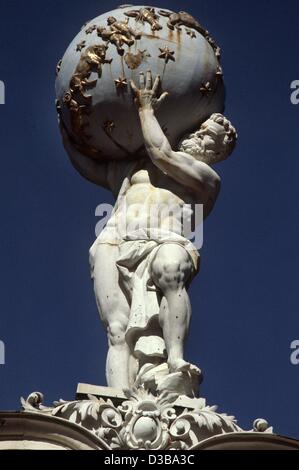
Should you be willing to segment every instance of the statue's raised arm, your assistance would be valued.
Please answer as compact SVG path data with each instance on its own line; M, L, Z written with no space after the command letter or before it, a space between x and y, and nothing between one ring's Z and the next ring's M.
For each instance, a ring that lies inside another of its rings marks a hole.
M139 89L132 80L131 86L135 99L135 103L138 109L143 136L146 149L153 163L163 172L192 191L198 201L205 205L205 216L210 212L216 200L220 187L220 179L217 174L209 165L225 159L231 154L235 146L237 135L236 130L226 118L217 112L201 125L200 129L183 140L178 151L173 150L154 113L167 97L169 93L165 92L158 96L161 83L158 75L153 82L152 74L149 70L146 74L140 73L140 80Z

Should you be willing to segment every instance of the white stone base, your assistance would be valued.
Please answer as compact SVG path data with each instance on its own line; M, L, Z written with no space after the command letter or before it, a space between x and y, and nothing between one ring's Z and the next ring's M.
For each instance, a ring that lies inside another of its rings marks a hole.
M275 435L265 420L255 420L252 430L245 432L238 426L234 417L218 413L215 407L209 407L203 398L193 399L166 392L154 396L142 387L129 391L123 391L87 384L78 384L76 401L65 401L61 400L50 407L43 405L43 395L38 392L31 393L26 400L21 399L23 411L17 412L0 412L0 450L135 450L139 449L162 450L299 450L299 441Z

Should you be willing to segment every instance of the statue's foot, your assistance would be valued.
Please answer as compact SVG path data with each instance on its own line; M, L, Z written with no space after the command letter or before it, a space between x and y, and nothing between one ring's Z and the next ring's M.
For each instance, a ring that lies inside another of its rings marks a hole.
M177 359L168 362L169 368L170 373L179 372L188 372L193 375L196 375L201 377L202 373L200 369L196 366L182 359Z

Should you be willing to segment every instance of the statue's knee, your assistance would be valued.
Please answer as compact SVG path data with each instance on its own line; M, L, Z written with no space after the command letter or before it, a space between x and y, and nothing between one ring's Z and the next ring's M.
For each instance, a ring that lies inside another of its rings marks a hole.
M119 321L114 321L107 326L109 343L112 346L125 344L125 341L126 323Z
M191 274L192 268L192 262L187 252L181 247L175 246L167 249L163 247L159 250L157 255L152 264L152 278L154 283L163 291L168 290L166 289L176 290L185 286Z

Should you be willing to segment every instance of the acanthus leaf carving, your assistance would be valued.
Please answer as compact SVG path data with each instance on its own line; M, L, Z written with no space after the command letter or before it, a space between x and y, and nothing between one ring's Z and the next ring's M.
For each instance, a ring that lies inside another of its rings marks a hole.
M49 407L43 405L43 395L38 392L31 393L27 399L21 399L22 407L24 411L47 414L64 419L83 427L106 442L111 449L116 449L183 450L190 449L209 437L229 433L241 433L245 432L238 426L235 417L222 413L217 413L217 406L208 406L204 398L194 399L194 408L181 408L175 405L178 394L171 392L165 391L155 396L143 386L141 385L130 390L124 390L127 399L119 405L114 404L112 400L105 400L89 394L86 399L71 401L59 400ZM266 420L260 419L254 422L252 430L247 432L273 433Z

